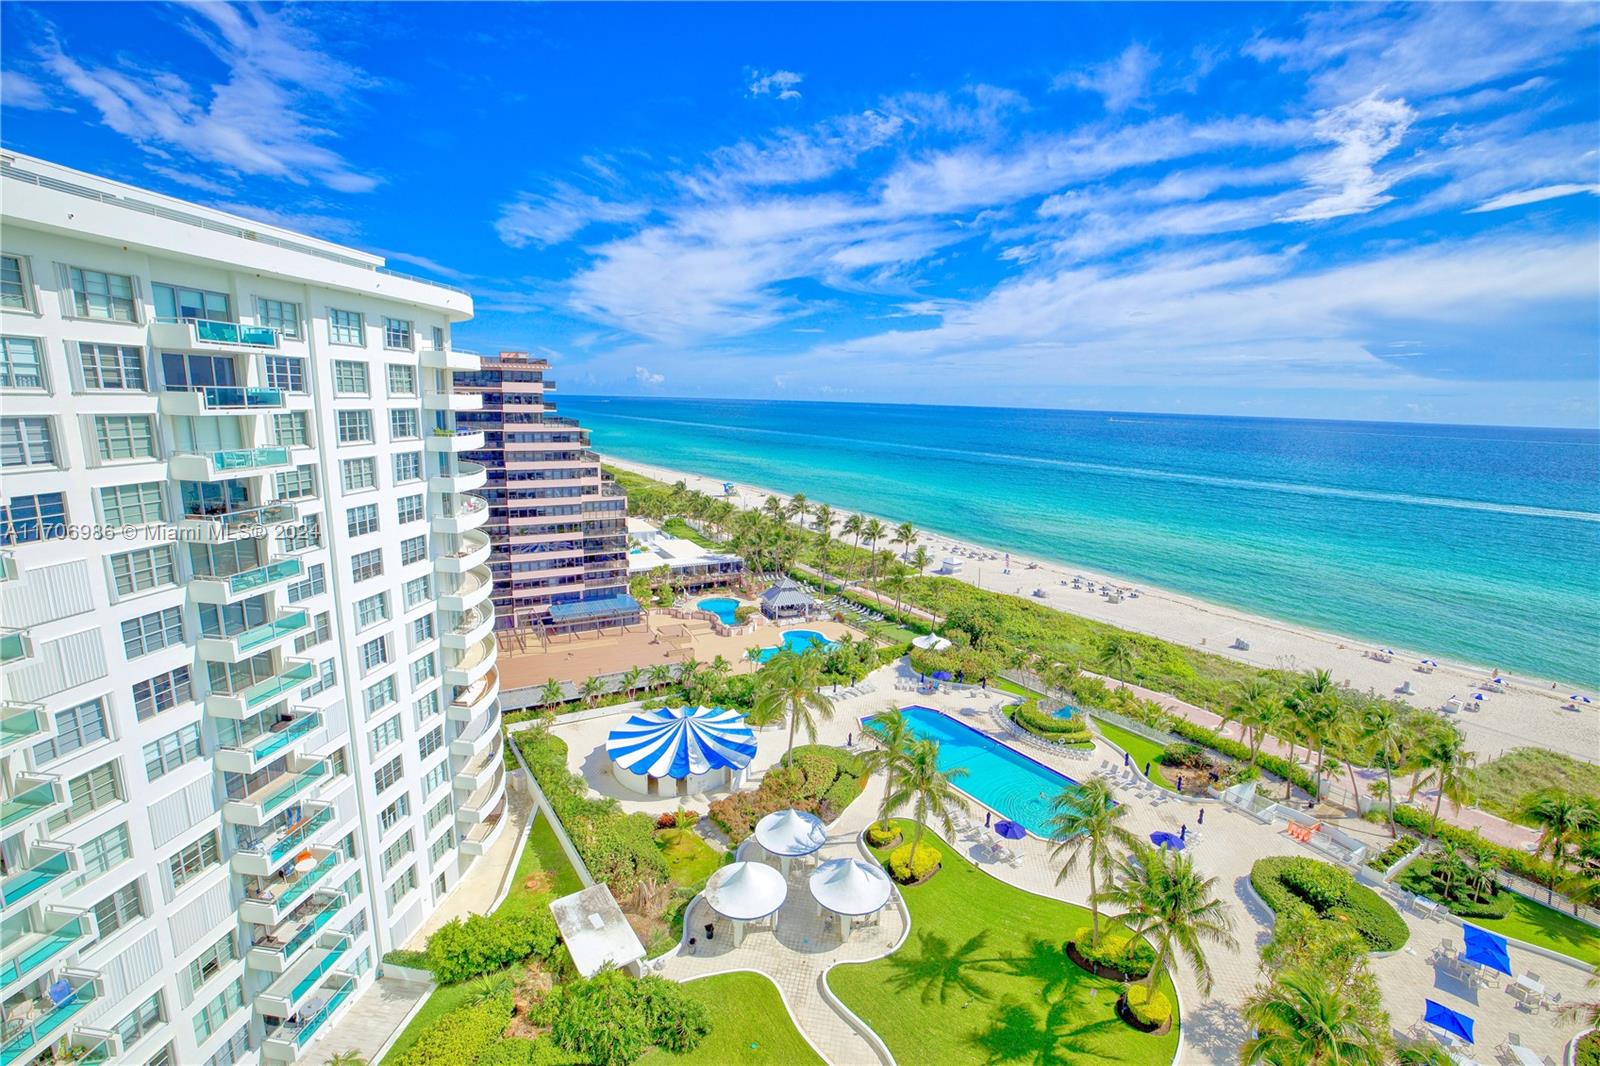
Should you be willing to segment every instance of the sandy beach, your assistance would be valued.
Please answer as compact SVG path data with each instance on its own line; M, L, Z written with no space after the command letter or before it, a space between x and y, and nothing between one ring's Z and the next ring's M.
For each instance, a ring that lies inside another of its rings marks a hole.
M1600 761L1600 702L1566 710L1573 689L1544 679L1505 675L1506 685L1489 684L1495 665L1470 664L1434 656L1425 651L1395 647L1391 663L1370 656L1384 647L1256 615L1082 567L1011 553L1007 568L1005 548L956 540L932 530L922 530L918 539L931 555L930 575L950 556L962 560L960 579L980 587L1023 597L1074 614L1262 667L1298 670L1327 668L1338 681L1358 689L1393 695L1418 707L1436 711L1454 696L1466 708L1450 716L1460 724L1481 763L1515 747L1538 746L1590 761ZM603 462L669 483L681 480L694 490L721 497L725 480L604 455ZM755 509L771 494L787 500L786 494L761 486L733 482L732 503ZM1071 587L1075 576L1099 588L1107 583L1139 593L1115 603L1097 592ZM1430 674L1417 669L1423 657L1439 662ZM868 515L893 526L899 521L893 515ZM840 520L852 512L835 507ZM1248 644L1248 649L1234 647L1236 640ZM1399 691L1409 681L1411 693Z

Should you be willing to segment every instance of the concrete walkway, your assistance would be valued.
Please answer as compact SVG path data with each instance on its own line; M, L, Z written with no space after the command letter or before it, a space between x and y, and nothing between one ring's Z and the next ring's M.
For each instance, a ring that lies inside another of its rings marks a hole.
M406 1022L412 1012L432 991L433 985L397 981L391 977L381 977L365 989L352 1005L338 1019L334 1028L318 1040L303 1061L324 1065L337 1053L356 1051L373 1066L377 1066L379 1054Z
M408 950L423 950L430 935L451 920L473 914L483 914L492 909L498 899L508 873L515 868L523 850L522 846L533 807L531 796L511 781L508 774L506 819L508 823L502 828L487 852L477 858L460 881L405 945Z

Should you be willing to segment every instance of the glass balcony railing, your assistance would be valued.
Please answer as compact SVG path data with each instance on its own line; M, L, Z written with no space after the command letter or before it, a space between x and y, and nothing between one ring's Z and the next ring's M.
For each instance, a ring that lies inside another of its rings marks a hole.
M329 774L329 763L325 760L317 763L305 771L286 775L278 781L260 790L259 798L251 797L245 801L258 803L264 817L269 816L279 810L292 799L304 793Z
M238 344L262 347L277 347L279 342L278 330L271 327L245 325L220 320L195 319L190 320L196 340L211 343Z
M245 630L231 637L220 638L234 640L240 652L245 652L274 640L294 633L306 627L309 623L309 613L304 610L294 610L285 612L269 623Z
M212 411L260 408L281 408L284 403L284 392L279 389L259 387L225 386L204 386L199 389L205 409Z
M257 764L267 761L298 739L320 727L323 721L320 712L310 712L296 717L281 729L265 733L241 744L223 744L224 748L247 751Z
M313 898L252 945L252 950L263 950L277 955L286 961L308 945L317 934L332 921L346 901L342 893L328 893ZM285 939L281 938L282 933L291 928L295 930Z
M334 965L350 948L350 939L346 936L328 950L328 954L292 987L289 997L291 1002L297 1002L303 996L326 974L333 969Z
M289 908L327 876L340 862L340 856L336 853L331 853L310 870L301 875L278 896L275 902L280 910Z
M92 930L82 914L78 914L55 922L36 934L23 933L15 937L15 953L0 963L0 989L8 989L25 974L67 950Z
M0 664L8 664L26 658L30 653L30 643L28 639L23 633L15 630L0 632Z
M52 991L45 1000L52 1005L27 1020L4 1020L0 1046L0 1066L6 1066L25 1061L34 1050L48 1043L54 1034L71 1018L97 999L99 990L93 978L70 984L59 995Z
M290 523L298 520L299 514L292 504L279 502L238 510L210 513L185 513L182 517L185 522L196 523L211 523L225 535L257 527Z
M229 592L236 595L257 590L277 582L298 577L304 568L299 559L283 559L250 570L228 575Z
M8 703L0 704L0 749L42 733L47 727L47 720L42 707L36 704Z
M213 470L221 472L253 469L287 464L291 460L288 448L275 446L264 446L253 448L220 450L198 453L208 461Z
M331 823L334 818L334 810L330 807L318 812L293 828L280 839L269 844L266 849L270 862L275 864L281 862L319 831Z
M59 802L58 786L54 780L47 780L21 790L8 799L0 802L0 828L8 828L19 822L36 815Z
M14 908L32 895L69 874L74 868L70 852L65 849L50 851L41 858L35 853L28 857L29 866L0 880L0 906Z
M290 1043L298 1050L304 1047L316 1034L329 1017L334 1013L354 994L355 978L350 976L337 987L321 1008L297 1023L284 1022L266 1034L267 1041L282 1041Z

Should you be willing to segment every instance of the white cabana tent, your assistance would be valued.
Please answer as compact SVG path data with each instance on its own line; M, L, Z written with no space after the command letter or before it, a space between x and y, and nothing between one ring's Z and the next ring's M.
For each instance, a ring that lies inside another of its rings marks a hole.
M598 884L553 901L550 909L578 972L585 977L591 976L609 963L639 976L639 963L646 955L645 949L606 885Z
M829 911L839 916L841 940L847 938L856 918L877 913L891 898L893 890L891 881L881 868L855 858L836 858L820 864L809 879L809 888L820 912Z
M760 863L737 862L718 869L710 878L702 894L706 902L716 914L733 921L733 941L736 946L742 941L745 923L773 916L782 907L787 895L787 881L777 869Z
M916 637L911 643L916 647L924 650L937 651L943 651L951 646L951 641L936 634L930 633Z
M738 789L744 785L744 772L757 750L756 739L743 714L719 707L662 708L636 713L609 733L605 748L613 763L613 776L631 791L650 796L677 794L682 797L720 787ZM662 781L670 781L670 791L663 791Z
M826 830L821 820L812 814L792 808L771 813L759 820L754 831L756 841L768 855L779 857L783 875L787 877L791 858L812 854L827 842Z

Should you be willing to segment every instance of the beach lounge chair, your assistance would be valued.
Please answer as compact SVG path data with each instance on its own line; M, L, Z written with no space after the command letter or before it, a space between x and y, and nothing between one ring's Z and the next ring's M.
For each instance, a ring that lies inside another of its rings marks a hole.
M1309 845L1315 828L1291 822L1286 829L1287 835L1298 843Z

